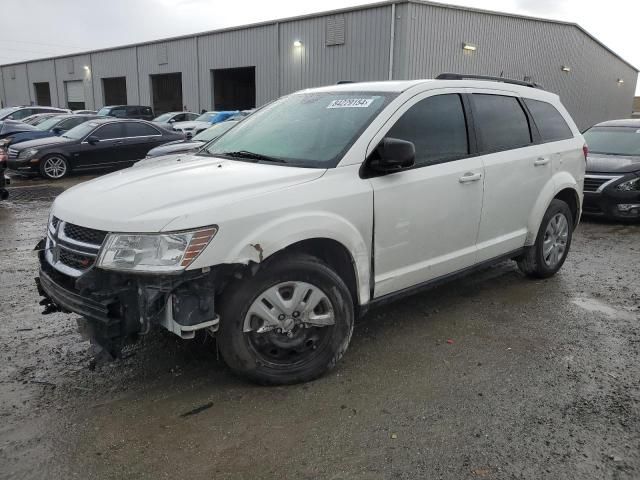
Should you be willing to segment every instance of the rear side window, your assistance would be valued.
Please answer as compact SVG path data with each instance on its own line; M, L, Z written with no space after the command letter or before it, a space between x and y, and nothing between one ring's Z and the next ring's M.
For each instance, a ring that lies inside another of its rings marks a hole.
M474 110L474 123L482 141L483 151L499 151L518 148L529 145L532 141L528 119L516 97L485 94L472 94Z
M114 123L105 125L97 129L92 135L96 137L101 140L107 140L111 139L122 138L126 135L123 134L123 123Z
M85 119L81 117L77 117L79 118L71 118L64 120L57 125L60 129L68 130L82 123L84 123Z
M136 106L128 106L127 108L126 106L127 115L139 115L140 113L140 108Z
M125 125L125 137L140 137L156 135L160 135L160 132L154 128L148 125L142 123L134 122L126 122Z
M554 106L547 102L528 99L523 99L530 112L542 138L543 142L551 142L573 138L573 134L570 128L562 116Z
M456 94L448 94L429 97L420 101L407 110L403 115L389 131L385 136L405 140L414 143L416 152L416 166L421 166L445 162L466 156L468 152L467 130L464 112L460 96Z

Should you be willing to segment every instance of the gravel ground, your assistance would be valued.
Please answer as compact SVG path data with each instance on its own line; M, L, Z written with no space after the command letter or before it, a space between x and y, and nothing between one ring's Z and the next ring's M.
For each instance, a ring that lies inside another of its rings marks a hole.
M282 478L315 479L512 479L640 479L640 226L585 221L579 226L568 261L556 277L542 281L526 280L510 261L374 311L357 324L351 347L338 367L320 380L304 385L272 388L258 387L237 379L218 358L213 340L184 341L158 330L127 350L125 359L91 369L89 346L76 331L76 316L57 313L42 317L33 280L38 267L33 247L43 234L51 200L63 188L85 179L77 177L52 188L44 182L18 182L13 198L0 206L0 478L94 479L147 478L233 479Z

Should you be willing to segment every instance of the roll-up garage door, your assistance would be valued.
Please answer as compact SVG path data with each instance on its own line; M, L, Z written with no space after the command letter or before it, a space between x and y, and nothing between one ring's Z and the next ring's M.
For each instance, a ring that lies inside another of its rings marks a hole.
M85 108L85 95L84 86L82 81L65 81L67 100L67 107L73 110Z

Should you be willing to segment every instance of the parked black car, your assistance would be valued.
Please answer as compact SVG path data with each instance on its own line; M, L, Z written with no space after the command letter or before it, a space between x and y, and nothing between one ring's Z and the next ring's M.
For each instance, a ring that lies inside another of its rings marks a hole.
M584 187L584 195L583 210L585 214L601 216L616 219L640 219L640 119L624 119L604 122L596 125L583 133L589 147Z
M71 111L67 109L63 109L55 107L43 106L16 106L14 107L9 107L0 109L0 120L21 120L32 115L40 113L71 113Z
M114 105L112 106L106 106L98 110L97 115L100 116L108 116L118 118L141 119L150 121L154 119L154 114L150 106L128 105Z
M59 136L65 133L69 130L87 121L100 118L95 115L69 114L64 114L51 117L39 123L34 130L24 131L7 136L0 141L0 148L5 148L26 141L55 136Z
M107 169L129 166L145 156L150 149L164 143L183 138L180 134L160 128L149 122L138 120L128 120L105 118L86 122L70 130L60 137L51 137L24 142L8 148L8 169L21 174L30 175L39 174L47 178L56 179L62 178L72 171Z
M147 153L147 158L156 157L164 155L193 152L201 148L206 143L216 139L239 122L230 120L219 123L212 126L189 139L185 139L172 142L154 148Z

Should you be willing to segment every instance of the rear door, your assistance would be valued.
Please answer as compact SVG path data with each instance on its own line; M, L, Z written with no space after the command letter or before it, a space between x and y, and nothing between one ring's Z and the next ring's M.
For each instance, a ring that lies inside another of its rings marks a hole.
M488 260L516 250L524 246L528 231L528 221L535 203L541 191L552 175L551 149L540 141L539 135L522 100L515 95L505 92L474 90L470 97L480 152L485 174L483 207L478 238L478 262Z
M125 122L124 124L127 147L128 160L136 160L144 158L149 150L165 142L163 136L159 130L152 126L142 122L131 122Z
M445 89L421 93L401 107L374 138L369 148L374 149L385 136L414 142L416 150L416 164L414 168L368 179L374 189L375 235L374 240L375 298L398 291L470 266L476 262L476 241L482 208L483 190L483 172L481 159L471 155L473 140L467 125L463 97L456 91Z

